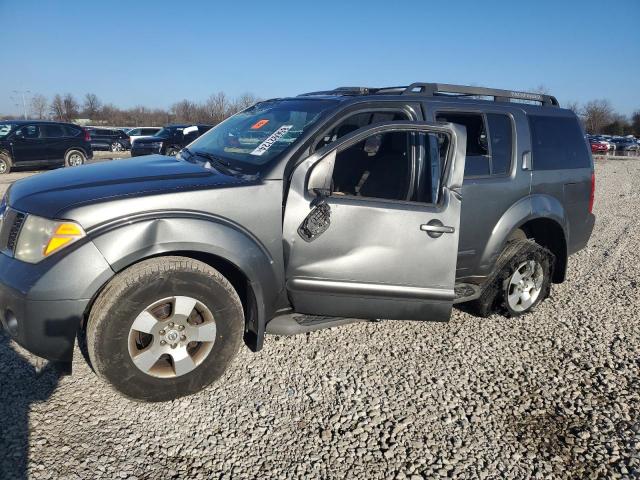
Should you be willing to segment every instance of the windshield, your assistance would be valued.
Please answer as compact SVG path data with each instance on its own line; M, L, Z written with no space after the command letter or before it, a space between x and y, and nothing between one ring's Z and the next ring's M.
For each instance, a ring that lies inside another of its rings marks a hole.
M242 171L246 169L256 171L284 152L318 119L323 112L337 104L334 100L293 99L289 100L276 100L261 102L246 110L235 115L213 128L190 145L189 149L195 153L202 152L214 156L222 162Z
M16 124L6 123L0 123L0 139L3 138L7 137L12 130L16 127Z

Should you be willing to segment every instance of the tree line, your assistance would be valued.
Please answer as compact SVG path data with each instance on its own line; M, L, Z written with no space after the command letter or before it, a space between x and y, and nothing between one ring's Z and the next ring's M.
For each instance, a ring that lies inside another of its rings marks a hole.
M216 124L260 100L250 92L237 97L230 97L223 92L211 94L204 102L195 102L187 99L174 103L169 109L153 108L138 106L124 110L112 104L103 103L95 93L87 93L80 102L73 94L56 94L50 100L42 94L36 94L31 97L29 104L29 114L32 119L49 119L59 121L71 122L86 118L90 124L101 124L115 126L161 126L171 123L195 123Z
M215 125L231 115L259 101L257 97L249 93L233 98L222 92L211 94L204 102L197 102L186 99L175 103L168 109L150 108L138 106L124 110L112 104L104 104L95 93L86 93L81 102L71 93L54 95L50 100L42 94L34 94L29 103L29 115L35 119L50 119L71 122L80 118L88 119L90 124L101 124L115 126L161 126L171 123L202 123ZM632 135L640 138L640 110L636 110L630 117L616 112L608 100L600 99L580 104L574 102L564 105L579 116L587 132L593 134ZM547 93L544 85L534 89L542 93Z

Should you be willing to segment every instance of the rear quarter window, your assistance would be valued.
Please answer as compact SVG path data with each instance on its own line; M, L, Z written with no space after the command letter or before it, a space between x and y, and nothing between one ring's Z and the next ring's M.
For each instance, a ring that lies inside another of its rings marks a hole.
M531 131L533 170L549 170L591 168L591 162L582 131L575 118L529 115L529 123Z
M83 132L80 128L72 126L66 125L62 128L65 128L66 136L70 137L74 137L78 136Z

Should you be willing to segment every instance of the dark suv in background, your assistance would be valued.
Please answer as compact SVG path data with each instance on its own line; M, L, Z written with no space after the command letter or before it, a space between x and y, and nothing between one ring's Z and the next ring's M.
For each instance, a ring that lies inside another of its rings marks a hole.
M211 129L213 125L194 125L185 124L181 125L171 125L164 127L157 133L153 136L145 138L140 138L135 141L131 148L131 156L137 156L153 154L162 154L170 156L175 156L184 147L204 133Z
M83 128L73 124L56 122L23 120L25 121L8 121L0 122L0 174L7 174L15 167L77 166L83 164L93 156L89 132Z
M131 149L131 144L129 135L123 131L118 129L94 128L89 128L88 130L90 134L92 148L96 150L109 150L113 152L117 152Z

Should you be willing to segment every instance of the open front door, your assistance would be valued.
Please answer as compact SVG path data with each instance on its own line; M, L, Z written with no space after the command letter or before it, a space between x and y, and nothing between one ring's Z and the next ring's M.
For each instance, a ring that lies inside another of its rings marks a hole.
M325 147L301 163L294 171L287 200L283 227L288 294L296 312L335 317L433 320L443 321L449 318L453 301L461 203L460 192L463 178L466 138L465 128L456 125L421 122L388 122L360 129Z

